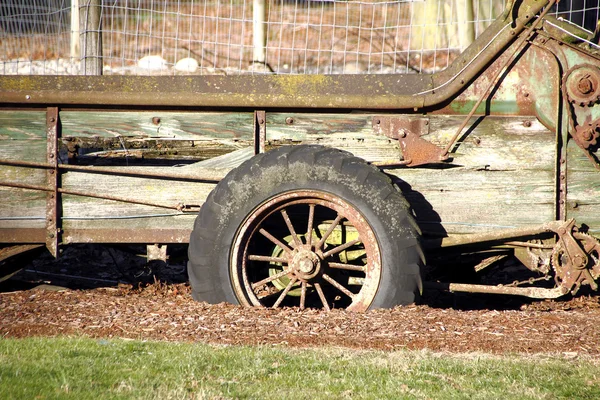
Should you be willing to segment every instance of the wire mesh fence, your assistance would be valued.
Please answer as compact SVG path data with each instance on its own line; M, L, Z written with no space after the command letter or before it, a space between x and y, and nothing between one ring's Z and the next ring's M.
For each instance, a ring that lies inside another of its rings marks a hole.
M89 74L86 63L97 63L103 74L171 75L178 74L251 74L266 73L291 74L391 73L428 72L443 69L487 27L504 9L506 1L490 0L420 0L372 1L263 0L4 0L0 6L0 74ZM588 19L593 22L598 20L598 1L584 0L562 0L563 14L582 24Z

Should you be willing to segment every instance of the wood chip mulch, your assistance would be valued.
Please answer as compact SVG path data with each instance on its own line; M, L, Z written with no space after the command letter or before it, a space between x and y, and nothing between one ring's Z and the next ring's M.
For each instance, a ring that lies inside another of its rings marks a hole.
M37 289L0 293L0 335L7 337L77 335L99 338L117 337L134 339L197 342L227 345L278 345L298 347L336 346L360 349L394 350L401 349L425 349L455 353L480 352L500 354L513 353L544 353L559 354L569 357L600 355L600 296L582 296L566 302L546 301L524 305L519 309L502 310L490 309L468 311L424 305L401 307L389 310L376 310L364 313L351 313L339 310L330 311L287 309L251 309L225 304L211 305L192 301L186 284L165 285L159 283L135 290L131 285L83 290L54 291Z

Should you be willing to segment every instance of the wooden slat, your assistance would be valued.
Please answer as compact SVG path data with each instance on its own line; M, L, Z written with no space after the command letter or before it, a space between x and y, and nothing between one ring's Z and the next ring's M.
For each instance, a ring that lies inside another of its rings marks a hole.
M573 141L569 141L567 153L568 157L567 164L567 218L575 218L579 224L586 224L594 235L600 237L600 171L596 169L585 154ZM600 157L600 151L597 151L595 156Z

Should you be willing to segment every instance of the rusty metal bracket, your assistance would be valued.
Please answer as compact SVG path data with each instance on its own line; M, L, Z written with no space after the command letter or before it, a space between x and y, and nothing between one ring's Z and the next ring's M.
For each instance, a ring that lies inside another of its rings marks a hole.
M429 119L421 117L403 117L381 116L375 116L372 120L372 126L375 133L380 134L399 141L400 147L402 151L403 159L394 165L405 165L410 167L427 164L436 163L443 161L441 156L444 151L440 147L420 137L429 133ZM386 167L391 163L385 163Z
M587 284L594 290L598 290L598 285L594 280L600 277L600 260L592 258L593 253L597 258L600 251L600 242L591 236L578 232L575 223L575 219L570 219L555 231L559 237L553 251L551 259L552 265L555 271L555 278L557 285L574 294L578 291L581 285Z
M59 218L59 194L58 189L60 180L58 166L58 137L60 136L58 107L48 107L46 119L47 151L47 161L53 168L46 170L47 186L50 190L46 195L46 246L55 259L58 255L58 246L60 233Z
M266 112L263 110L256 110L254 113L254 142L255 154L263 153L265 152L266 134Z

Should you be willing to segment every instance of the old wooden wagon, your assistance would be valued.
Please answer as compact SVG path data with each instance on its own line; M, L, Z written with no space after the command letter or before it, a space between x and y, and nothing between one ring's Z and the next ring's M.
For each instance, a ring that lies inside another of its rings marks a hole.
M4 61L0 85L0 255L6 273L11 258L42 246L58 257L62 246L77 243L147 243L154 257L164 256L165 245L189 242L189 276L194 298L202 301L273 307L290 306L362 310L410 303L432 287L453 291L509 294L539 298L555 298L578 291L583 285L597 291L600 272L600 174L598 137L600 133L600 49L596 32L560 17L578 14L556 7L555 1L508 0L486 24L474 17L484 6L462 1L466 8L449 9L456 2L428 1L422 4L400 1L266 2L178 2L176 12L165 7L163 14L139 0L135 18L110 19L125 3L79 1L81 52L75 72L52 63L47 32L37 34L40 46L29 43L29 56ZM444 34L444 43L427 26L431 9L459 16L458 40ZM598 21L598 6L578 11L588 20ZM45 73L35 73L35 52L43 53ZM177 34L167 33L169 14L177 16ZM357 24L349 23L353 6L362 17ZM153 56L156 41L169 44ZM132 38L126 29L134 25L138 36ZM235 16L234 3L243 9L241 16ZM205 4L220 4L211 12ZM134 55L122 55L136 45Z

